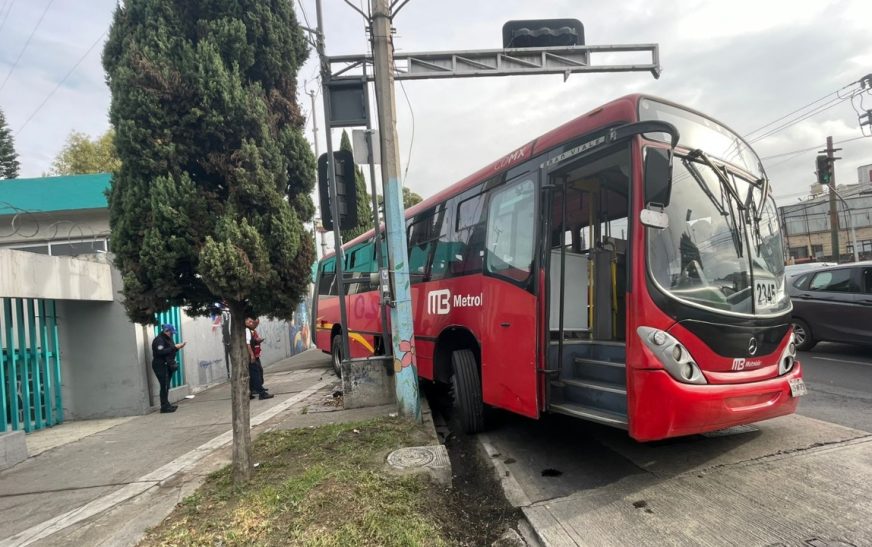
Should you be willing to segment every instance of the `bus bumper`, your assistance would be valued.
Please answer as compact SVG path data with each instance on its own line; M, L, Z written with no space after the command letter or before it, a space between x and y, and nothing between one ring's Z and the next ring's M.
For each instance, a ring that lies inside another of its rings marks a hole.
M801 365L798 360L789 373L772 379L742 384L718 384L696 385L681 383L675 380L664 370L631 370L630 384L632 389L629 412L629 435L639 441L651 441L671 437L703 433L791 414L797 410L798 398L792 396L788 380L802 378Z

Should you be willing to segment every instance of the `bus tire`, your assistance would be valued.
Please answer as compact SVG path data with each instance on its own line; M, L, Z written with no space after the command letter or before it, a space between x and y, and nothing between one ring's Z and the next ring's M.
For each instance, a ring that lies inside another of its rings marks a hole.
M333 337L331 349L332 362L333 370L337 377L341 378L342 345L342 339L340 334Z
M452 381L455 407L458 412L459 423L465 433L477 433L484 430L484 412L482 398L481 382L477 363L473 351L464 349L452 352L452 359L453 370Z
M813 337L812 331L807 322L799 318L795 317L792 320L794 331L794 337L797 351L809 351L818 343Z

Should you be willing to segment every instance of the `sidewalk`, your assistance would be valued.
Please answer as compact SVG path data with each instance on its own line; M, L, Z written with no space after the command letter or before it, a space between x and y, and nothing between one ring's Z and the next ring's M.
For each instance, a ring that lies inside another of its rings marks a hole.
M51 439L39 439L40 454L0 473L0 545L126 545L136 543L146 528L158 524L178 502L197 488L205 476L230 462L230 384L222 384L200 393L193 399L182 401L177 412L172 414L157 413L95 425L73 422L56 427ZM280 423L286 428L296 414L304 425L321 421L362 419L391 412L389 407L300 415L315 401L327 401L338 380L330 369L329 357L318 351L310 351L277 363L266 370L266 383L275 399L251 401L254 435Z

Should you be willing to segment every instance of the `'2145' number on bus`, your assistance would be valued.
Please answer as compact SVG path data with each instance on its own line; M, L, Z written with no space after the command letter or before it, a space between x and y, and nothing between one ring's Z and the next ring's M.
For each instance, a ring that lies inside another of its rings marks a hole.
M776 283L773 281L757 281L755 284L756 302L758 306L770 306L775 304L776 296Z

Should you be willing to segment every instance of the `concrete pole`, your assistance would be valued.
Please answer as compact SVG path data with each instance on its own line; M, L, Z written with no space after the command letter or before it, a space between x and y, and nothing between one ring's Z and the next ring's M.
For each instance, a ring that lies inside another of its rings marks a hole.
M391 13L388 0L371 0L371 34L373 53L374 79L381 144L381 168L385 208L384 214L388 238L388 262L392 280L394 305L391 309L392 344L396 377L396 393L399 413L420 422L421 413L414 339L407 243L405 233L404 210L401 182L399 178L399 151L396 129L396 105L394 87L393 49L391 31Z
M830 192L829 197L830 213L832 254L836 263L840 262L839 239L839 220L835 192ZM832 136L827 136L827 147L826 151L828 159L828 167L830 171L829 184L831 189L835 188L836 183L835 178L833 141Z
M307 89L306 93L310 96L311 104L311 111L313 138L314 149L316 160L319 156L318 132L315 102L316 91ZM320 255L316 258L320 259L326 255L326 245L325 232L318 227L318 220L316 218L314 230L319 241L320 251ZM323 212L321 216L323 217Z

